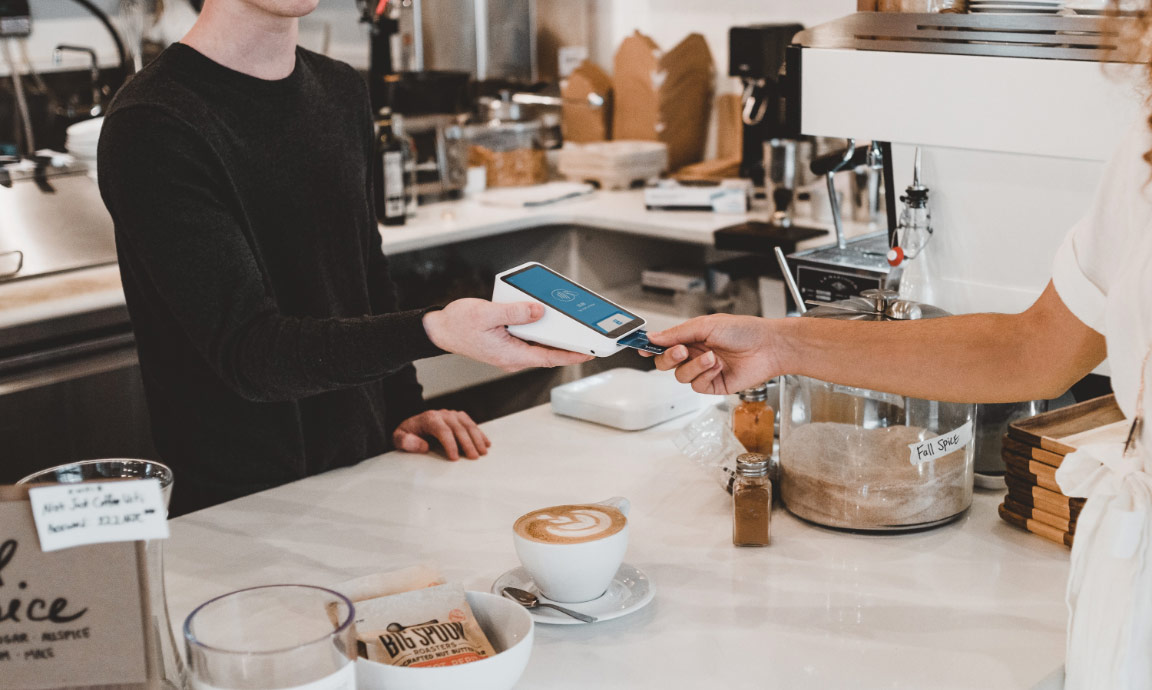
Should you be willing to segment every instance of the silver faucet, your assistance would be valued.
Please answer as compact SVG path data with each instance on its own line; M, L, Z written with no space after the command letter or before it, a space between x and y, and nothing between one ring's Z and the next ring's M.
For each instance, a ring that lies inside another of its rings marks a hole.
M102 95L99 82L100 76L100 71L97 54L92 48L87 47L62 44L57 46L53 53L53 64L58 65L62 63L64 52L78 52L88 54L90 61L89 67L92 96L92 105L88 112L93 118L103 114Z
M589 93L585 98L567 98L541 95L532 93L512 93L506 97L502 91L501 98L519 104L531 105L554 106L572 105L585 106L596 109L603 106L605 102L603 96L594 92Z

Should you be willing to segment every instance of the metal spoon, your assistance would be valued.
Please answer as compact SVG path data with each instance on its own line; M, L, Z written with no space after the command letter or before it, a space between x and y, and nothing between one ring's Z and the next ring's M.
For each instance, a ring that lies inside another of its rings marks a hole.
M513 587L506 587L501 591L504 595L520 604L526 608L531 609L539 607L549 607L586 623L595 623L598 619L554 604L539 601L539 598L534 594L525 590Z
M789 267L787 260L781 248L777 245L774 249L775 255L787 287L793 298L799 312L802 314L806 313L808 309Z

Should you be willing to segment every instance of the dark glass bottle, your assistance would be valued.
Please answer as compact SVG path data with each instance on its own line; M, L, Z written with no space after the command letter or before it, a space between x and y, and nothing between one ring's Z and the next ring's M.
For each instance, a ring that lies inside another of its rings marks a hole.
M394 226L403 225L406 219L403 144L393 131L391 109L382 107L378 112L377 125L377 136L373 164L374 198L377 220L385 225Z

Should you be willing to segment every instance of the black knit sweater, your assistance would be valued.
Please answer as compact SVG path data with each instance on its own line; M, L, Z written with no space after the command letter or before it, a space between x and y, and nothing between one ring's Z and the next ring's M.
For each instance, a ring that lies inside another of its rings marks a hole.
M290 77L265 81L224 67L184 44L175 44L118 93L103 126L98 158L100 190L114 220L122 280L136 338L157 449L175 471L174 512L185 512L357 461L390 449L390 433L405 418L422 410L421 389L409 362L441 353L426 336L419 311L395 313L396 296L380 246L372 205L370 160L373 138L367 87L351 67L301 49Z

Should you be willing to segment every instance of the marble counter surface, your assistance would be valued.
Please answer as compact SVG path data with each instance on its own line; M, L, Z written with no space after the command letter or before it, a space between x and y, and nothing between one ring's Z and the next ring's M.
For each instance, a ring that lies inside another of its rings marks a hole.
M380 226L384 254L393 254L519 230L555 225L571 225L632 234L667 240L712 246L714 232L719 229L748 221L765 221L770 214L762 201L748 213L726 214L703 211L650 211L645 208L642 190L598 191L586 196L536 208L518 209L488 205L474 198L423 206L418 209L417 217L401 227ZM803 221L808 224L829 230L829 234L801 242L797 248L806 249L829 244L832 240L831 227L817 222ZM875 230L866 224L846 222L845 236L852 237Z
M764 220L768 213L759 210L746 214L719 214L708 212L690 212L646 211L642 191L596 192L583 198L532 209L517 209L487 205L472 199L420 206L417 218L400 227L380 226L383 253L391 255L549 225L574 225L694 244L712 245L714 230L749 220ZM26 280L0 284L0 327L24 324L123 304L124 300L116 266L112 265ZM848 224L846 234L853 236L869 231L866 225ZM800 249L828 243L829 238L821 237L801 243Z
M526 209L520 209L488 205L474 198L421 206L415 219L400 227L381 226L382 246L385 254L393 254L514 231L553 225L576 225L696 244L712 245L714 230L755 218L762 220L768 215L763 211L744 214L720 214L702 211L649 211L645 209L642 190L609 192L603 191L549 205Z
M675 422L648 431L627 433L553 415L541 406L484 425L494 447L483 460L452 463L431 457L394 453L174 520L166 552L170 609L174 627L201 601L240 587L289 582L332 585L354 576L430 560L438 563L448 578L485 592L500 574L517 565L511 538L512 520L535 507L621 496L631 498L631 543L626 560L648 574L657 590L653 604L629 616L590 626L537 626L536 645L521 688L717 688L987 690L1029 687L1062 663L1066 614L1063 598L1069 551L1002 523L995 514L1000 493L978 493L969 513L948 526L917 534L877 536L847 534L809 526L777 508L771 548L742 550L731 546L730 498L704 472L674 449Z

